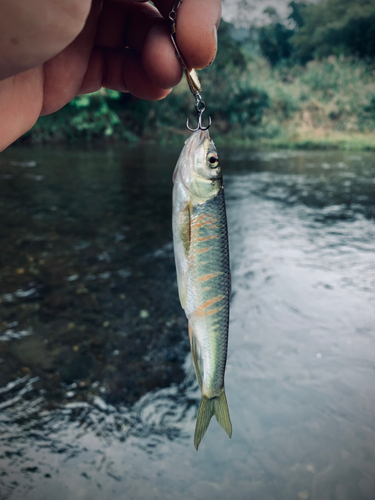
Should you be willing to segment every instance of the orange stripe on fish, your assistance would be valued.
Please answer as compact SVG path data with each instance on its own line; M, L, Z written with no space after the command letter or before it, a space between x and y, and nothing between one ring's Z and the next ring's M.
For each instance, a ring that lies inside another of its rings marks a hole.
M200 215L194 219L194 222L198 223L204 220L209 219L209 215L207 214L202 214Z
M211 228L217 228L217 226L212 225L217 222L217 219L206 215L202 215L193 220L192 223L192 227L196 229L198 229L207 226L211 226Z
M219 272L216 272L216 273L207 274L202 276L198 278L198 281L202 282L207 281L214 278L219 275L223 273Z
M198 317L202 317L209 316L218 312L222 310L223 308L224 307L220 307L212 310L206 310L214 304L220 301L224 298L222 295L220 295L212 299L210 299L205 302L197 308L196 314Z
M224 306L217 308L212 310L206 311L204 315L207 316L209 316L215 314L223 309Z
M196 251L198 254L206 252L212 249L209 247L204 247L206 248L199 249Z
M200 308L205 309L206 309L212 305L222 300L224 296L220 295L208 300L201 305Z
M195 238L195 241L207 241L212 239L216 239L219 237L216 235L211 235L213 236L201 237Z

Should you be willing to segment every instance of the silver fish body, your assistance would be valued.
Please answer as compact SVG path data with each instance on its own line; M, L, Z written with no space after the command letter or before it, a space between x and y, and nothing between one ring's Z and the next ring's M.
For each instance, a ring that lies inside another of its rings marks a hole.
M232 430L224 387L224 377L227 354L229 320L230 282L229 256L227 226L224 193L221 170L215 146L207 131L198 130L187 140L177 163L173 177L174 182L173 195L173 239L180 301L188 319L190 343L195 370L202 395L201 405L198 414L195 435L195 445L197 449L213 414L230 438Z

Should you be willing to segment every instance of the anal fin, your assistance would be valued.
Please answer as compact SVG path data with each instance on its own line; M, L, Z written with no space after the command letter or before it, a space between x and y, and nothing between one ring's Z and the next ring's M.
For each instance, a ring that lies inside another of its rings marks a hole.
M203 369L201 360L200 349L196 337L190 323L189 324L189 335L192 357L195 371L199 386L202 392Z

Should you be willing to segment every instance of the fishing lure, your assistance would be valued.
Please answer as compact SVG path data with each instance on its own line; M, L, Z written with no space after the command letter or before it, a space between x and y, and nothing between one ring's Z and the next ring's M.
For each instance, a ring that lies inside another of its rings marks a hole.
M194 70L189 72L176 44L176 14L182 0L178 0L169 15L172 22L172 39L181 62L191 91L194 96L198 121L196 129L190 129L188 119L186 125L193 133L187 141L181 153L173 174L173 215L172 219L174 250L177 275L179 298L189 323L189 336L194 367L202 396L195 429L194 444L197 450L213 415L230 438L232 429L224 386L224 377L227 355L230 295L231 291L227 224L221 168L216 148L208 132L211 122L211 117L206 127L202 127L202 115L205 110L205 104L201 96L201 86Z

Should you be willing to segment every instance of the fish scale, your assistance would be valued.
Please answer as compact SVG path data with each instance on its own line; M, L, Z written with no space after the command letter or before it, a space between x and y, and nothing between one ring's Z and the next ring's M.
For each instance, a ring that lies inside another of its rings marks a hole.
M223 187L218 194L203 204L198 204L192 207L191 224L191 243L188 261L192 272L190 278L194 311L186 311L189 321L195 325L195 332L201 345L204 346L203 353L206 364L212 365L212 369L204 370L203 377L203 390L206 395L212 397L219 396L223 386L227 348L227 335L229 320L230 277L228 240L224 193ZM221 298L202 310L202 306L217 298ZM210 362L210 358L214 358L214 363ZM203 276L208 278L202 280ZM204 353L209 353L206 357Z

